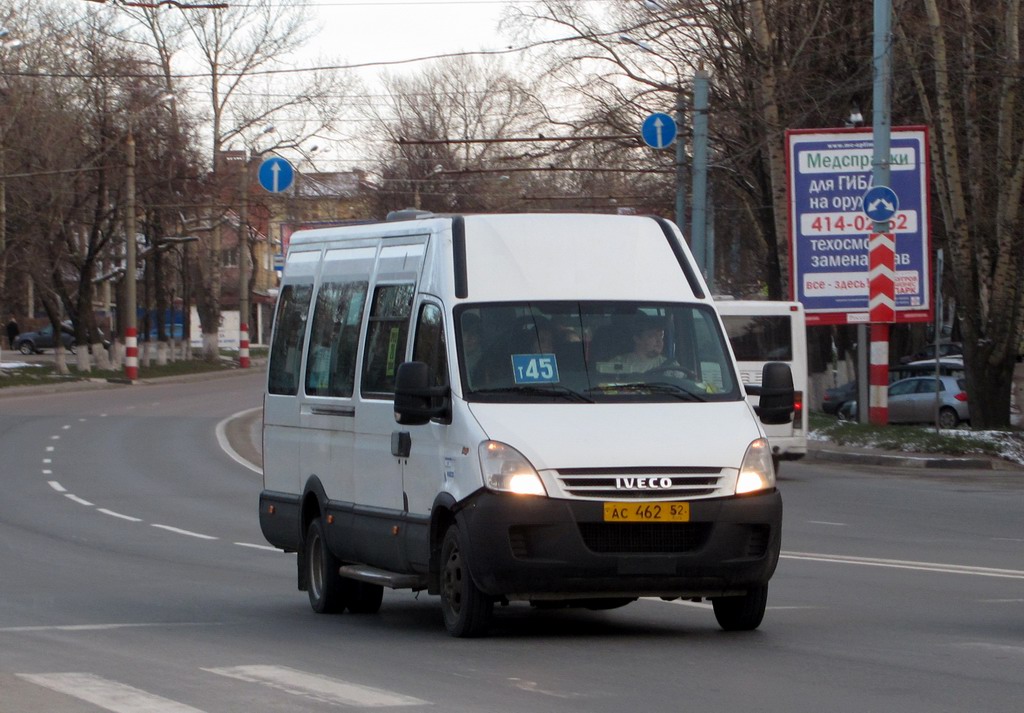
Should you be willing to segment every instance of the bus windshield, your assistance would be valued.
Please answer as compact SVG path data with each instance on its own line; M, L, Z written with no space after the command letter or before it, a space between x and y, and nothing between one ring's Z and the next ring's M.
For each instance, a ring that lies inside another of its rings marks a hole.
M702 304L591 301L585 302L534 302L467 304L456 309L456 327L463 393L469 401L531 402L558 401L581 403L638 401L651 402L739 400L742 395L714 309Z

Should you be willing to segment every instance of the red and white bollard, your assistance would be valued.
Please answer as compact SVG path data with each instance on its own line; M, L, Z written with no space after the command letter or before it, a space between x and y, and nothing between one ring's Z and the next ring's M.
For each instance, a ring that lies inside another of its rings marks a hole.
M132 382L138 379L138 351L137 328L131 327L127 327L125 335L125 377Z
M240 326L240 337L239 360L239 364L240 368L250 368L249 341L248 324L243 322Z

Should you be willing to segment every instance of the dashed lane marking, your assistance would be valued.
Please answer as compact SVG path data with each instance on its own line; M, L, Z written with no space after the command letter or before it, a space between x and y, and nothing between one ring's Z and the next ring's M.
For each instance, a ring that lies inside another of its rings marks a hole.
M223 668L207 668L202 670L219 675L251 683L261 684L293 695L328 704L368 707L408 706L430 704L424 700L390 691L296 670L291 668L265 665L252 665Z

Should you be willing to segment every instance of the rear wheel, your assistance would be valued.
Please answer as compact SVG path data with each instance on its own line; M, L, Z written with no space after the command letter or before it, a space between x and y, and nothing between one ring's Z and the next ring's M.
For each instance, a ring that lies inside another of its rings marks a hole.
M768 590L768 584L751 587L745 595L734 597L721 597L712 599L713 608L717 620L722 629L729 631L748 631L756 629L762 622L766 607Z
M441 552L440 593L441 605L446 628L451 635L457 637L474 637L484 635L488 627L493 609L493 600L482 593L473 582L470 571L470 566L457 526L453 523L445 533Z
M307 589L311 607L318 613L341 613L348 604L349 593L353 582L342 578L338 573L341 563L330 551L324 538L322 522L318 517L310 523L305 540L305 558L307 569Z
M19 352L24 355L32 355L35 351L33 344L30 342L25 341L20 344L19 348Z
M949 407L942 407L939 412L938 420L940 428L946 429L950 429L954 428L958 425L959 421L958 415L954 409Z

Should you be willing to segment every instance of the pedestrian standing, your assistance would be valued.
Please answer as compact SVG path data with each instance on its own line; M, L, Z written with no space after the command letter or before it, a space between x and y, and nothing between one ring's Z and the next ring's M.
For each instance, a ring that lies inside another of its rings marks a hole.
M9 348L13 349L15 341L20 333L18 323L13 313L6 325L6 332Z

